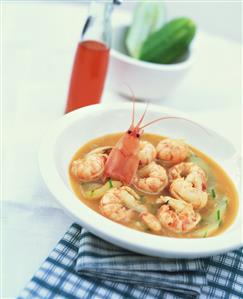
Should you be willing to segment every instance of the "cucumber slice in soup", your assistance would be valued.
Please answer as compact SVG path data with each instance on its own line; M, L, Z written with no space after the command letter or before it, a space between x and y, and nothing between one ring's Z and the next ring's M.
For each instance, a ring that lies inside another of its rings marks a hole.
M91 191L99 188L102 187L103 184L99 183L95 183L91 182L92 183L82 183L81 186L84 192Z
M197 230L192 233L192 237L199 238L204 238L209 236L213 234L217 230L219 226L219 222L214 222L216 223L212 223L205 226L204 227Z
M208 216L203 219L204 220L208 223L213 223L217 221L220 223L224 219L227 208L228 203L228 199L225 195L223 198L219 200L217 205L214 211Z
M101 198L109 189L113 188L117 188L122 186L122 184L120 181L116 181L110 180L103 185L96 189L85 191L84 189L82 193L85 198L91 200L96 200Z
M225 195L221 200L219 200L217 205L213 212L209 215L203 218L202 221L206 223L205 226L193 232L192 233L192 237L201 238L209 236L213 234L219 227L225 216L225 215L227 208L228 203L228 199Z
M143 43L146 38L153 32L161 28L165 20L165 4L161 1L158 3L144 2L140 2L136 7L134 13L133 20L128 32L125 42L128 51L131 56L135 58L138 58L140 54L140 50Z

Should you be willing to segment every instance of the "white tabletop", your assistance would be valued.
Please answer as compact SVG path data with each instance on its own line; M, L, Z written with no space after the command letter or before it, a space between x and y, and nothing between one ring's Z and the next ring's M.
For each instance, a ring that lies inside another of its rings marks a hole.
M3 233L3 297L15 297L24 286L72 222L72 219L63 212L45 186L38 171L37 154L41 138L50 125L63 114L73 58L81 27L84 21L85 9L79 6L62 4L31 3L27 1L19 4L10 2L3 5L3 37L4 41L3 52L3 137L4 141L3 154L3 209L2 213ZM228 138L239 151L241 143L240 135L241 125L240 121L241 111L241 78L240 59L241 45L225 39L205 33L199 32L197 41L198 55L197 61L192 69L173 95L160 104L187 112ZM126 100L106 88L101 101L114 103ZM119 20L129 18L124 14L119 13Z

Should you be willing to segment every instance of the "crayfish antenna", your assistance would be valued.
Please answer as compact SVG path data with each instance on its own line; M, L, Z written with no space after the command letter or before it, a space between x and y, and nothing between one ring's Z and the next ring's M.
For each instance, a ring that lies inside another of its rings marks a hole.
M147 123L147 124L144 125L139 129L143 129L148 126L161 120L172 119L177 119L184 120L193 124L200 128L208 134L210 135L208 131L203 127L195 122L190 120L186 118L173 116L166 116L159 118Z
M136 128L137 128L141 129L139 127L141 124L146 114L148 108L149 102L147 102L145 109L139 121L136 126Z
M144 125L140 128L142 129L152 124L162 120L169 119L178 119L178 118L182 119L179 117L170 116L166 117L165 116L160 118L159 118L147 123L147 124Z
M132 95L132 101L133 105L132 112L132 118L131 127L134 127L135 113L135 96L133 91L130 86L126 83L124 83L127 87L131 93Z

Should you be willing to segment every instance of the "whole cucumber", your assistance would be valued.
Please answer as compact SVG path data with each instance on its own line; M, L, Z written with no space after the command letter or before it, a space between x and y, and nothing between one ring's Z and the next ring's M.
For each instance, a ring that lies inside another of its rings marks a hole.
M182 17L181 18L177 18L167 23L159 30L151 34L144 42L141 48L139 59L150 62L165 64L169 64L175 62L186 53L191 42L194 36L196 31L196 27L193 21L188 18Z

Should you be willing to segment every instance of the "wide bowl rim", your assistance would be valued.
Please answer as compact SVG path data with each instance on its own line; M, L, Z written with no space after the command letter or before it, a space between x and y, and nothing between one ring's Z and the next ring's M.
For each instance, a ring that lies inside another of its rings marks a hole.
M142 61L124 54L117 50L112 47L111 48L111 55L112 57L121 61L127 64L142 68L148 69L156 71L177 71L187 69L191 66L195 59L195 50L193 46L190 46L188 56L186 60L181 62L170 64L160 64L144 61ZM115 25L113 31L119 28L125 28L129 25Z
M38 157L41 174L48 188L59 203L70 214L74 217L76 221L92 233L99 236L105 240L127 249L144 254L162 257L179 258L191 258L209 256L221 253L238 248L243 245L237 234L241 227L236 230L224 232L218 236L201 239L178 239L151 235L131 229L116 223L106 218L94 211L78 200L72 191L65 186L57 170L54 162L55 146L60 134L74 122L85 116L110 109L110 111L118 109L130 109L130 104L121 103L116 105L108 104L101 104L84 107L65 115L55 122L43 138L41 144ZM159 106L166 113L185 117L186 115L177 110ZM157 111L158 106L154 105L150 105L150 109ZM202 246L207 242L207 247ZM224 241L227 234L227 242Z

